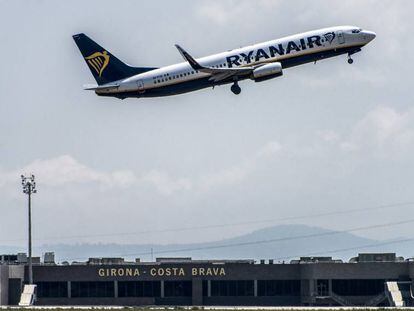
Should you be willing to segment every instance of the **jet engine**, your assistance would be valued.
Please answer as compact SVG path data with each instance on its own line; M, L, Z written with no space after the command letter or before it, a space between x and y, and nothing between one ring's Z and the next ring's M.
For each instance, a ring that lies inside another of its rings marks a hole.
M283 75L283 71L282 66L280 62L274 62L276 63L272 63L261 66L253 70L251 79L255 81L255 82L259 82L267 80L273 78L278 77Z

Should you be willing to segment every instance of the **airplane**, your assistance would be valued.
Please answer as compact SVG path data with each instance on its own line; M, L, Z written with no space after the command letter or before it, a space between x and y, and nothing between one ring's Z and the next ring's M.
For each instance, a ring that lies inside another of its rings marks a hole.
M348 54L348 63L353 64L352 55L358 52L376 37L376 33L354 26L339 26L316 30L244 47L197 59L192 56L179 45L175 45L185 62L163 67L134 67L127 65L82 33L74 35L73 38L85 60L98 85L86 85L84 90L93 90L98 96L108 96L123 99L131 97L135 98L156 97L181 94L219 85L231 84L231 91L237 95L242 92L238 82L247 79L259 82L282 76L284 69L344 54Z

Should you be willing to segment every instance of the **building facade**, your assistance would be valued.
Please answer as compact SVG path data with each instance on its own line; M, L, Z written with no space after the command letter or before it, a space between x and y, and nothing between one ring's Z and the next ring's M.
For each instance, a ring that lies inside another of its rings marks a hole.
M46 262L33 265L33 274L34 282L37 286L37 305L152 305L241 306L357 306L385 306L392 305L386 290L386 282L397 282L407 298L405 304L410 306L414 277L414 262L397 257L393 254L361 254L345 263L328 257L308 257L286 263L277 263L261 261L257 263L252 260L207 260L199 261L186 258L162 258L152 262L127 262L120 258L92 258L87 262L62 265L54 264L50 259ZM11 260L0 265L0 305L17 305L23 284L27 281L27 266L23 263Z

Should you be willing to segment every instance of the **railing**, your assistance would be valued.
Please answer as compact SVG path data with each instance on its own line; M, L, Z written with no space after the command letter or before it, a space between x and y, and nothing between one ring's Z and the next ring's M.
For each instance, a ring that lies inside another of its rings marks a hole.
M386 299L387 297L385 293L386 292L384 292L380 294L367 301L365 304L367 306L376 306Z
M350 306L354 305L353 303L343 297L338 295L333 292L332 292L330 296L331 298L342 306Z

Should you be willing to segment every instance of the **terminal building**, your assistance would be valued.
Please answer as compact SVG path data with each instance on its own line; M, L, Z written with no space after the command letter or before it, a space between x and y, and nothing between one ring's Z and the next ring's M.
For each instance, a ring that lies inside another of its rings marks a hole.
M37 286L36 305L152 305L237 306L414 306L413 290L414 284L414 260L397 257L394 253L374 254L360 254L346 262L328 257L304 257L285 263L278 263L268 260L191 260L191 258L157 258L155 262L127 261L121 258L91 258L85 262L78 262L55 264L53 253L46 253L44 260L33 258L33 279ZM25 254L0 256L0 305L16 305L19 301L23 286L28 280L27 258Z

